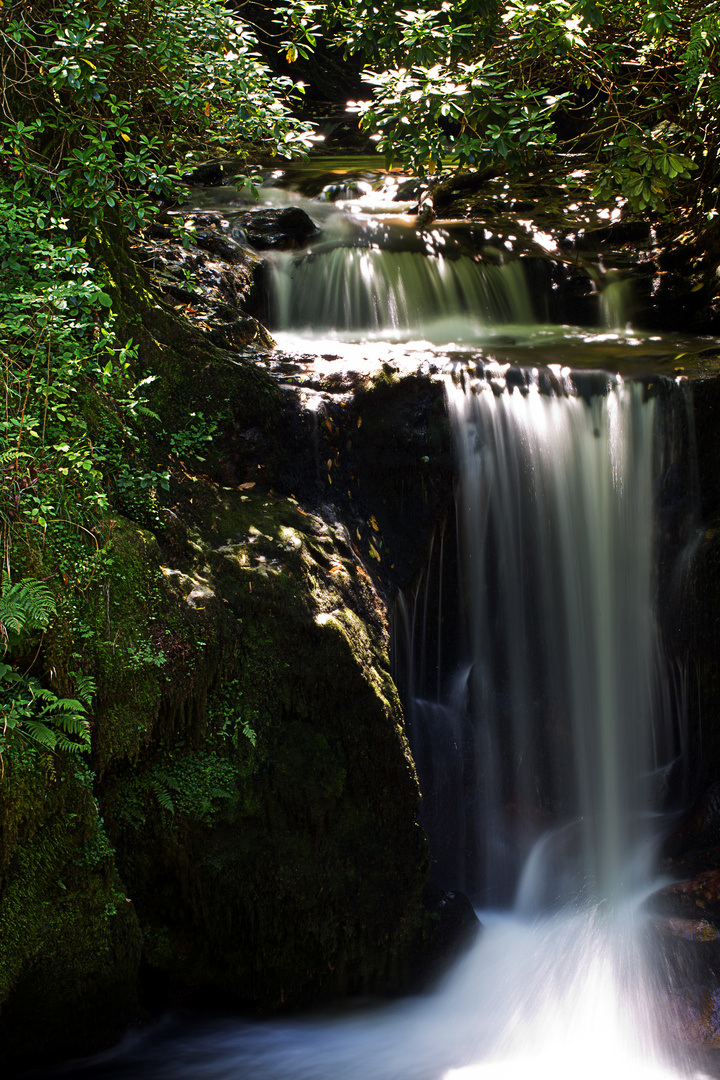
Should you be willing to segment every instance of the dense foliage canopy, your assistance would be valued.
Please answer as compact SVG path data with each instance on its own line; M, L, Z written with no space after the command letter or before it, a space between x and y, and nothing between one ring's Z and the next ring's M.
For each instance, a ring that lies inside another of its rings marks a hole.
M541 4L520 0L461 0L405 10L379 0L340 0L328 3L288 0L287 9L295 35L288 46L289 54L316 43L320 34L349 53L361 52L367 65L364 75L373 97L356 105L365 126L379 134L379 147L390 161L401 162L417 172L502 165L519 174L554 150L585 153L597 162L596 195L605 200L621 193L637 211L662 211L685 194L677 182L700 179L704 190L691 200L707 212L715 212L718 192L714 173L720 132L717 113L720 86L715 55L720 39L720 5L700 6L684 0L552 0Z

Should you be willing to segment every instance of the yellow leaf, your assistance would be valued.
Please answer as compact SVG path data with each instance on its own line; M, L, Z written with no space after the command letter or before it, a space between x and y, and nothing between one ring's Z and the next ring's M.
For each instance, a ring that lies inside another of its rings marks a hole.
M332 465L333 463L331 458L328 458L327 462L327 466L328 472L332 467Z
M88 59L84 57L80 58L94 70L97 70L95 65Z
M361 534L359 528L356 528L356 533L359 540L361 540L362 539Z
M379 527L375 517L374 515L369 519L369 523L376 532L379 531Z
M293 62L297 59L298 53L296 48L294 45L287 49L286 58L289 63Z
M381 557L378 552L375 548L371 542L369 548L369 552L371 556L379 562Z
M357 426L358 430L361 427L362 423L362 417L358 417Z
M204 113L206 117L210 117L210 106L209 102L206 102L204 108Z
M126 142L130 142L130 136L128 135L124 132L120 132L120 135L122 139Z

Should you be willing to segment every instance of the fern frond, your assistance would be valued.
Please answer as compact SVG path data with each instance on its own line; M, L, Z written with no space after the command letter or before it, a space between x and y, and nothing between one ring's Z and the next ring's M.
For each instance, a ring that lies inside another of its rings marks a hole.
M70 739L60 731L56 735L56 748L65 752L78 755L86 751L89 745L89 732L87 743L83 742L77 742Z
M75 692L78 699L87 707L91 706L93 696L96 690L96 683L93 677L70 672L69 677L74 680L75 688Z
M135 407L135 413L146 418L160 421L159 415L154 411L147 407L140 401Z
M5 631L5 636L10 632L16 634L20 634L25 626L26 620L26 611L23 605L12 598L0 595L0 623L3 627Z
M30 578L3 587L0 591L0 623L5 627L6 633L20 634L25 630L46 630L51 617L56 613L56 605L54 596L46 583Z
M89 722L82 716L75 713L67 713L57 712L52 715L52 723L61 730L69 734L74 734L80 736L83 741L89 744L90 740L90 731Z
M168 811L169 813L174 814L175 810L174 804L168 791L159 781L151 781L149 786L161 807Z
M58 698L54 691L41 687L34 690L34 696L36 700L49 702L43 710L44 715L54 713L60 714L65 713L84 713L86 709L85 705L77 699L71 698Z
M13 447L0 452L0 463L4 464L10 462L16 462L23 458L30 458L33 456L26 452L17 450L17 449Z
M54 750L57 743L57 734L43 722L25 717L22 724L22 731L40 745L50 750Z

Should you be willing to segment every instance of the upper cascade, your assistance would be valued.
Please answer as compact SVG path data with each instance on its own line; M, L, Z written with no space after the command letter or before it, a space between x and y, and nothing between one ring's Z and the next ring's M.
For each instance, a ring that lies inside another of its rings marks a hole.
M325 252L310 251L302 256L284 255L274 263L271 284L273 325L280 330L312 330L367 331L381 336L426 337L432 340L439 323L444 323L450 341L453 337L453 324L462 319L481 328L504 323L530 324L534 322L533 306L521 259L497 266L481 263L466 255L454 258L411 251L391 251L373 247L341 247Z

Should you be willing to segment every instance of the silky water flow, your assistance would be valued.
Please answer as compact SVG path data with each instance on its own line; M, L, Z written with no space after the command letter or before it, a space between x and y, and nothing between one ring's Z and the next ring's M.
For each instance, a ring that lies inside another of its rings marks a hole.
M84 1075L183 1080L469 1080L536 1077L632 1080L691 1075L698 1067L678 1050L676 993L658 956L644 904L654 888L654 852L682 744L682 711L667 679L657 617L657 493L673 449L663 436L668 410L683 408L682 389L667 380L642 385L613 377L515 369L512 387L506 380L507 367L464 362L444 377L458 460L457 515L435 539L424 582L400 600L394 630L411 738L424 793L424 817L439 886L465 890L479 908L484 931L433 992L340 1014L257 1022L171 1018L76 1071ZM469 321L483 327L532 321L532 307L521 261L497 268L404 252L336 242L348 223L326 222L327 247L277 259L273 289L277 327L319 337L337 328L356 341L438 334L457 343ZM453 326L437 329L446 315Z
M435 575L400 603L399 636L405 639L405 683L414 752L427 796L424 813L439 882L454 882L483 906L510 908L506 915L483 913L485 933L468 962L477 980L474 1062L460 1070L465 1075L542 1073L634 1076L693 1071L677 1050L677 988L653 949L652 918L643 906L656 887L654 864L670 788L680 786L683 709L667 678L656 614L658 529L654 506L674 449L661 434L669 411L685 408L680 389L666 385L661 395L618 378L582 376L582 394L567 371L542 393L537 372L524 373L522 384L509 389L495 373L446 382L459 466L455 521L434 546L447 548L449 531L457 535L459 579L456 597L443 554L428 563ZM449 621L464 640L449 664L442 663Z

